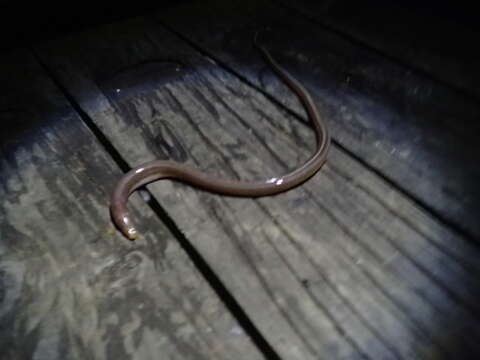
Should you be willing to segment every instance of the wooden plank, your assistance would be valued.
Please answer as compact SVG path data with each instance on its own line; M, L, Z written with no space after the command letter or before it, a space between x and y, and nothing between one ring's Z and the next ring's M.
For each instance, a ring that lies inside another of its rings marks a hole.
M161 354L162 359L215 359L264 358L254 346L165 226L137 195L131 200L131 209L144 234L138 242L126 242L112 226L108 212L109 194L121 174L117 166L28 52L24 50L2 55L0 77L3 91L0 95L0 199L0 359L155 359Z
M478 68L478 51L472 44L476 43L478 38L478 22L473 20L474 11L470 22L467 16L468 7L450 4L450 13L446 16L441 12L446 10L441 3L434 3L426 12L419 3L410 4L403 2L399 3L370 0L360 3L343 1L273 0L277 5L283 4L292 10L297 11L320 24L342 33L346 36L410 66L477 98L480 98L480 92L477 84L480 79Z
M195 2L172 8L158 13L158 19L200 47L218 61L222 62L296 112L304 114L292 93L265 69L265 64L251 43L254 33L265 28L272 30L259 33L259 41L265 44L279 62L308 87L326 118L336 142L404 190L446 222L465 231L473 238L480 239L480 223L476 220L480 210L480 169L476 165L480 160L480 151L478 143L480 105L462 97L450 89L420 76L311 23L282 7L276 6L268 1L224 1L211 0L207 2Z
M302 187L278 196L253 200L217 196L170 181L155 182L149 188L229 289L280 356L288 359L345 358L389 359L444 358L467 351L476 352L478 339L478 249L445 227L374 173L334 146L326 168ZM81 106L132 166L162 156L189 163L220 176L245 179L264 178L285 172L307 158L313 146L313 135L307 126L249 86L147 20L137 19L127 23L114 24L73 37L39 46L37 50L43 60L75 97Z

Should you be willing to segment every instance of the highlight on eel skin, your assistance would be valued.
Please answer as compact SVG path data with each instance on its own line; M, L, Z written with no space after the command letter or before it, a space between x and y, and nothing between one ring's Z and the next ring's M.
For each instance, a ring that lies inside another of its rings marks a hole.
M330 136L308 91L291 75L285 70L280 67L265 48L257 44L255 35L254 44L262 54L265 60L282 81L296 94L306 111L315 131L316 137L316 149L313 155L302 165L292 172L279 176L256 182L247 182L217 178L212 175L205 174L193 167L168 160L157 160L146 163L131 170L119 181L112 195L110 209L113 222L126 237L133 240L137 237L137 231L133 225L127 209L127 202L130 195L141 186L160 179L175 179L208 191L220 194L247 197L258 197L271 195L286 191L302 183L315 174L325 162L330 144Z

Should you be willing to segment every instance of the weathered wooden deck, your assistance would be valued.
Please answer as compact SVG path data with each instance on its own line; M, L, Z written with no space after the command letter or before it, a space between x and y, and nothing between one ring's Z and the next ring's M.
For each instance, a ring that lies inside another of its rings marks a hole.
M184 3L145 17L122 21L4 53L0 60L0 333L0 359L472 359L480 353L480 288L479 115L478 94L455 65L442 72L442 59L429 60L427 51L417 60L372 40L369 34L356 34L372 47L352 40L355 23L341 21L306 2L256 0L185 2ZM176 182L160 181L131 197L130 205L142 237L131 243L115 230L108 215L109 195L123 171L154 158L173 159L225 177L247 180L282 174L307 159L314 146L314 137L302 108L288 89L273 75L251 44L252 36L258 29L267 29L260 36L275 58L308 87L332 131L333 143L326 167L304 185L278 196L256 199L234 198L210 194Z

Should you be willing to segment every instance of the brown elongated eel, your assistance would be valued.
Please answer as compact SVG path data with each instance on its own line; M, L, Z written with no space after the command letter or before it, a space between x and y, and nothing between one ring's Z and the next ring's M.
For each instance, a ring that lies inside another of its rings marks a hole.
M257 44L255 38L254 42L266 61L287 86L295 93L301 102L314 126L317 144L315 153L301 166L288 174L255 182L245 182L218 178L213 175L206 174L193 167L172 161L166 160L157 160L148 162L133 169L123 176L112 194L110 207L112 219L120 231L128 238L134 240L137 236L137 232L133 225L127 209L127 202L130 194L140 187L151 182L162 179L175 179L208 191L220 194L247 197L258 197L271 195L286 191L302 183L315 174L325 162L330 143L330 136L308 91L294 78L285 70L280 67L265 48Z

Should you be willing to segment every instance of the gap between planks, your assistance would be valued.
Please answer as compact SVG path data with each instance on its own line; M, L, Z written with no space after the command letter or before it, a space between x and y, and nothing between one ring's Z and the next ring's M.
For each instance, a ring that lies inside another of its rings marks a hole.
M412 192L402 186L394 179L383 173L378 169L347 148L338 141L332 136L332 145L373 173L414 203L421 209L435 218L441 223L460 236L474 245L480 247L480 240L469 230L454 221L443 215ZM299 113L282 103L274 96L265 90L253 83L247 78L216 56L211 52L197 44L186 36L177 31L167 24L161 21L156 17L153 16L149 18L186 43L197 52L215 62L215 64L232 74L267 98L276 105L280 107L299 121L311 127L310 122L305 120ZM362 43L351 40L347 36L346 40L356 45L365 46L370 51L406 68L410 68L401 62L393 60L387 55L370 48ZM450 88L450 85L425 74L419 70L419 74ZM337 35L337 32L327 27L325 29L333 32ZM340 36L346 35L338 32ZM459 91L458 89L453 89Z
M256 346L266 359L281 360L279 355L261 333L244 310L215 273L205 260L190 242L166 211L153 195L145 186L140 189L148 194L148 200L144 200L145 202L155 214L165 225L172 235L178 242L200 273L235 319L242 327L246 334ZM62 84L58 78L53 74L33 48L28 48L35 59L55 85L65 97L69 104L77 113L82 121L93 134L104 149L124 173L128 172L131 168L126 161L101 130L85 112L66 88Z
M174 98L175 97L174 94L173 95L170 91L169 95L172 96L172 94ZM167 90L168 90L168 89L167 88Z

